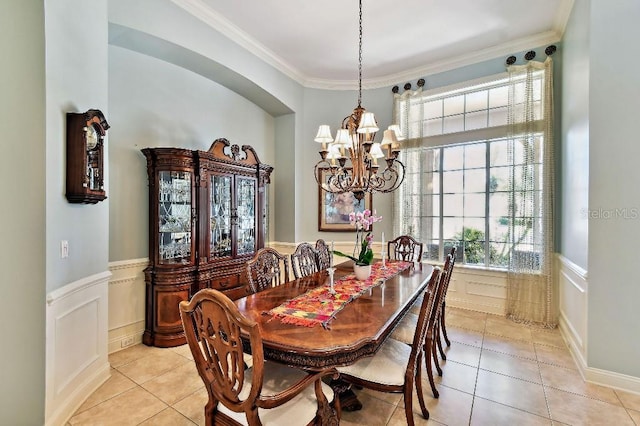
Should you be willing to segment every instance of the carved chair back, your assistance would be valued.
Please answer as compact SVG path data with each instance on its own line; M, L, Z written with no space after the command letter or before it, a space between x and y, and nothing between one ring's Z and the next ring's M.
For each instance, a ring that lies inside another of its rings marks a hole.
M330 256L331 256L329 247L326 242L322 239L318 239L315 245L315 249L317 253L317 258L318 270L325 270L330 267Z
M205 425L221 424L230 425L248 424L252 426L262 425L259 410L278 408L285 411L275 416L292 419L297 416L310 420L315 417L310 424L338 424L339 405L336 401L336 409L331 408L323 391L322 377L337 376L334 368L307 374L299 370L274 363L265 364L262 340L258 324L242 315L233 301L219 291L212 289L203 289L194 295L191 301L181 301L179 308L187 342L194 358L197 370L205 385L209 398L205 408ZM241 333L248 339L253 360L252 368L245 368L243 357L243 344ZM302 409L294 403L284 406L300 393L304 401L311 401L315 392L316 401ZM247 422L240 422L235 413L244 413ZM265 377L277 377L276 383L271 383L272 379L265 381ZM264 386L265 396L261 395Z
M289 261L287 256L281 254L274 249L268 247L258 250L252 259L246 263L247 276L249 284L253 293L258 292L270 287L274 287L280 285L285 282L289 281Z
M392 240L388 241L388 253L389 259L394 260L411 261L416 262L421 261L422 258L423 244L417 241L412 237L407 235L403 235Z
M293 254L291 254L291 266L293 273L295 279L318 272L317 254L315 248L310 243L304 242L297 246Z
M257 323L242 316L233 302L221 293L212 289L206 289L196 293L190 302L182 301L179 306L186 338L193 356L199 374L205 384L209 397L209 402L205 408L206 424L214 424L213 416L218 402L235 412L245 411L248 418L258 418L256 401L262 389L263 381L264 362L262 341ZM250 381L245 380L245 368L243 358L243 346L240 334L241 330L248 334L251 347L254 367L248 372L252 376Z

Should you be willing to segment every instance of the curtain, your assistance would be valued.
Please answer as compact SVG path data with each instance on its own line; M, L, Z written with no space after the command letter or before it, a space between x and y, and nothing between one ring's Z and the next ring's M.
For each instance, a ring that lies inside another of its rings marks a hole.
M402 132L402 136L409 139L403 140L399 159L405 164L406 169L405 181L398 190L393 192L392 199L393 233L394 237L402 235L410 235L420 241L431 239L431 235L423 235L419 220L423 215L423 197L422 188L426 187L423 181L427 165L424 151L420 148L423 136L422 132L423 128L421 120L423 116L422 109L422 103L418 103L418 109L412 108L412 100L422 98L422 87L415 91L408 90L401 94L394 94L394 123L398 124Z
M553 193L554 186L553 129L553 92L552 59L548 56L545 62L530 61L527 65L509 66L509 97L508 120L510 142L508 155L512 168L509 184L511 191L509 237L510 247L507 280L507 316L514 321L552 328L557 325L557 302L554 294L553 277ZM542 90L535 90L537 85L542 85ZM541 96L533 95L541 92Z

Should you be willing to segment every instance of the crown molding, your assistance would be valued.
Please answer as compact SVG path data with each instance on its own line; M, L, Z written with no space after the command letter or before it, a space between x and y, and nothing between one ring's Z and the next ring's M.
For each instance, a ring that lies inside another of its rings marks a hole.
M305 77L295 68L286 63L283 59L221 15L213 10L200 0L170 0L176 5L221 33L228 38L289 77L300 84L304 85Z
M377 78L361 80L363 89L374 89L392 86L399 82L403 82L470 65L503 55L507 55L537 47L560 42L572 9L574 0L566 0L562 2L561 10L554 23L554 30L514 40L467 54ZM304 74L287 63L282 58L228 20L210 8L201 0L170 0L175 4L221 33L253 54L303 86L309 88L328 90L358 90L358 80L331 80L311 77Z

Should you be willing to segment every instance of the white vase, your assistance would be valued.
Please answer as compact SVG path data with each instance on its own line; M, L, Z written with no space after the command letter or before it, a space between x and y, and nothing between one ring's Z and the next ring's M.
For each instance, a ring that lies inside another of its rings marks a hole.
M371 274L372 266L370 265L366 265L362 266L360 265L354 264L354 272L357 280L364 281L368 279Z

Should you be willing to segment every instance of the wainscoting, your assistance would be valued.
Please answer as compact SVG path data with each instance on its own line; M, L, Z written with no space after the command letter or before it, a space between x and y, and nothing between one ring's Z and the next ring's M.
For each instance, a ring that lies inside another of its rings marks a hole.
M588 284L586 271L558 253L556 266L559 297L559 326L562 334L579 368L584 376L587 365L587 340Z
M112 276L109 282L109 300L115 302L109 304L108 338L108 353L116 352L129 346L141 343L144 330L145 306L145 283L143 270L148 266L148 258L143 258L123 261L111 262L109 266Z
M108 283L111 273L106 271L82 279L55 290L47 295L46 308L46 364L45 417L47 426L63 424L94 390L110 377L107 347Z

